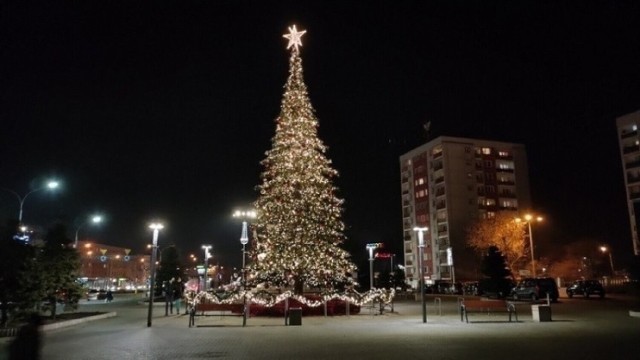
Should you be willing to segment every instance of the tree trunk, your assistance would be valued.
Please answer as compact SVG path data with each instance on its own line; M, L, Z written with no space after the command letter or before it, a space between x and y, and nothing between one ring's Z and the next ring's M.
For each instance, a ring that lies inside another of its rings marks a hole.
M298 295L303 295L304 285L304 283L298 276L294 277L295 281L294 288L294 293Z

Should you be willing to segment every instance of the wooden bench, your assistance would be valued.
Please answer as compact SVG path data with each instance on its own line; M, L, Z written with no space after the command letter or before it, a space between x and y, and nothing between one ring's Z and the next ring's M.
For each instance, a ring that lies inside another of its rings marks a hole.
M509 317L509 322L513 321L512 320L512 313L515 317L515 321L518 321L516 309L514 304L509 302L503 301L494 301L472 300L463 300L460 305L461 317L461 321L466 318L466 322L469 323L468 317L468 313L486 313L488 314L496 312L504 312L508 313Z
M245 317L245 304L238 304L234 303L230 304L202 303L200 303L191 307L189 313L189 327L195 326L195 316L238 316ZM243 327L245 324L247 320L243 320Z

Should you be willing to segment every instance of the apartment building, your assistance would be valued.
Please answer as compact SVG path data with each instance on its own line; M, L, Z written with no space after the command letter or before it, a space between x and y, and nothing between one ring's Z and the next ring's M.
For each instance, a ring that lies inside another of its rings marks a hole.
M635 255L640 255L640 242L638 238L639 217L635 215L640 213L640 138L638 134L638 126L640 126L640 110L623 116L616 119L621 161L622 159L623 172L627 197L627 204L628 216L631 227L631 235L634 252Z
M414 227L429 227L424 236L424 249L423 266L426 284L439 280L454 281L474 280L479 278L480 257L465 245L466 232L469 225L479 217L493 217L498 211L507 210L515 211L531 208L526 152L524 145L493 141L442 136L410 151L400 157L405 272L407 281L411 286L417 286L419 278L418 249L418 235Z

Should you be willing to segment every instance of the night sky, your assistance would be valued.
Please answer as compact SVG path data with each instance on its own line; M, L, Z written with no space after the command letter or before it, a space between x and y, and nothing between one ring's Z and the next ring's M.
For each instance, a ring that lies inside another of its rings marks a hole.
M527 146L534 208L548 220L536 229L536 242L549 251L560 245L585 238L613 245L615 259L628 257L632 250L614 118L640 108L640 1L571 1L461 1L297 1L151 1L1 1L0 36L0 186L24 194L52 175L64 184L58 193L36 192L25 201L24 222L45 227L59 218L73 226L96 210L109 217L100 228L83 227L80 237L140 250L152 239L147 224L156 218L166 223L159 245L176 244L183 253L199 252L201 243L213 243L214 262L237 265L241 260L239 239L241 227L230 215L237 206L248 206L255 199L263 155L270 148L288 69L287 27L293 24L308 33L301 40L305 80L320 123L319 133L340 176L335 182L344 201L349 247L365 255L364 243L384 242L401 257L401 217L399 156L425 142L424 123L431 121L431 136L460 136L521 143ZM0 220L18 216L18 200L7 192L0 192Z

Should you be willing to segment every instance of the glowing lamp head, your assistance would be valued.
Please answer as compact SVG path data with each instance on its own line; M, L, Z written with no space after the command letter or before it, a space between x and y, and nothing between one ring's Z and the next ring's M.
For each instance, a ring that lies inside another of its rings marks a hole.
M55 189L59 187L59 182L55 181L49 181L47 184L47 188L51 189Z
M93 224L94 223L97 224L102 222L102 216L96 215L97 216L93 216L91 220Z
M156 230L162 230L164 227L164 225L160 223L153 223L149 225L149 228L155 231Z

